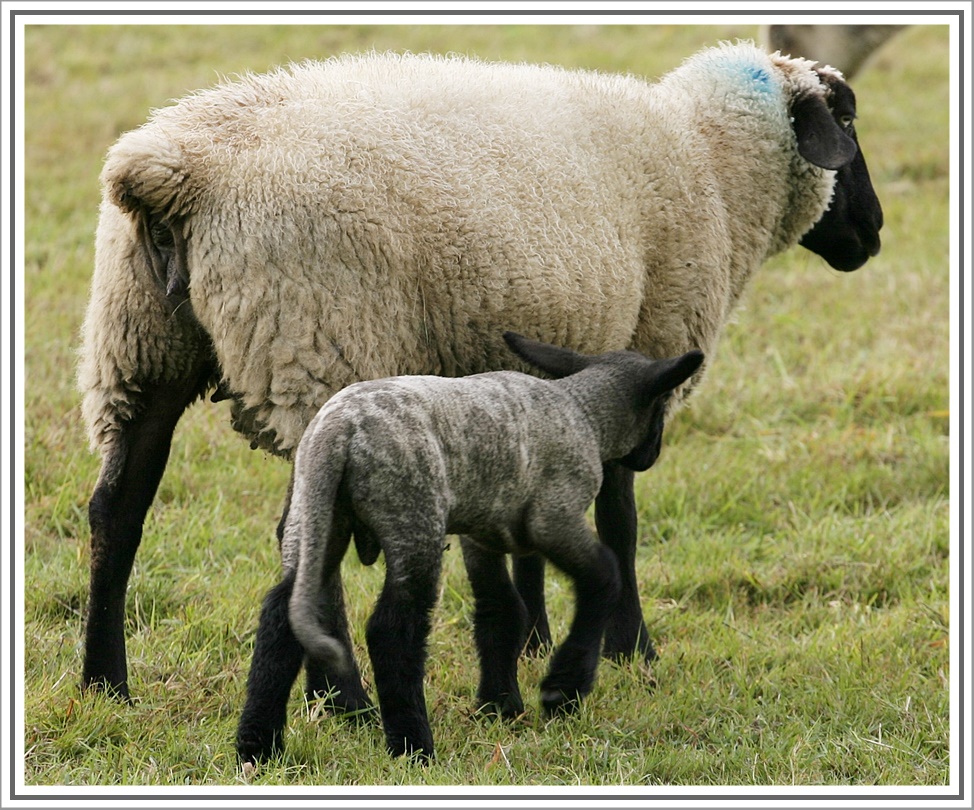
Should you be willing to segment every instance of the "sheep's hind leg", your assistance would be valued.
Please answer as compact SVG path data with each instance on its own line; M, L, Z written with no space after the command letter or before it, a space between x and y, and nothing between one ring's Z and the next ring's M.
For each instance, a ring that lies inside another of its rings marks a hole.
M619 592L619 578L618 567L614 554L602 544L590 540L580 544L559 544L552 549L550 560L574 579L576 601L574 619L567 637L555 652L547 675L541 685L542 704L547 713L574 711L583 697L591 691L599 659L599 652L606 623L615 605Z
M431 624L431 612L435 604L443 534L438 539L428 541L415 535L396 541L396 554L391 554L388 545L384 543L387 570L384 587L367 625L366 635L387 747L392 756L410 755L425 761L433 757L433 740L428 718L423 685L427 639Z
M600 540L614 552L617 557L621 579L621 592L616 609L610 617L605 633L604 656L616 660L630 658L639 653L648 663L657 657L642 615L635 569L637 537L637 514L634 495L634 472L616 463L609 462L603 465L603 482L595 503L595 521Z
M477 695L479 709L508 718L516 717L525 711L517 680L517 660L524 643L526 620L526 610L508 574L505 556L480 547L471 538L461 537L461 543L465 565L471 584L475 603L474 614L474 628L481 669L481 677Z
M123 424L104 455L99 479L89 504L89 520L91 535L90 583L85 636L82 688L103 689L123 699L129 699L124 629L126 589L142 534L144 519L153 500L167 462L175 426L185 409L204 391L211 372L210 364L201 362L183 379L143 387L142 408L137 417Z

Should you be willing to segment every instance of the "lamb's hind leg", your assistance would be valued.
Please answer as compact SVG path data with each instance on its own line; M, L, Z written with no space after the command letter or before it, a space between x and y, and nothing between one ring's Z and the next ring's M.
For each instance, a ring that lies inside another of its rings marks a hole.
M428 761L433 755L433 741L428 719L423 683L425 667L427 639L431 624L431 612L435 604L441 559L443 533L421 534L417 532L408 537L396 538L394 550L383 542L387 567L384 587L367 625L366 634L387 748L393 756L409 754Z
M508 574L505 555L492 552L480 547L471 538L461 537L461 543L465 565L474 596L474 628L481 669L481 677L477 695L479 709L509 718L518 716L524 709L517 679L517 660L524 643L526 620L526 610Z
M615 556L610 550L590 536L588 529L582 523L568 536L543 546L550 560L573 579L576 599L575 614L568 636L555 652L547 675L541 685L542 704L547 712L572 711L593 686L604 631L619 594L619 573Z
M342 586L336 574L334 586L326 586L322 590L318 608L319 614L329 619L324 623L329 635L338 640L345 649L350 666L347 671L337 673L310 658L306 658L306 696L308 700L321 699L327 709L333 713L355 721L369 722L377 719L374 706L363 688L362 679L354 654L344 602Z
M255 763L277 754L283 749L283 733L286 722L286 709L291 688L299 672L304 652L290 627L288 607L296 575L291 571L265 598L262 606L251 667L248 676L246 702L237 729L236 748L241 761Z
M100 476L89 504L91 539L90 579L82 681L82 688L102 688L124 699L129 698L124 630L126 587L142 535L144 518L153 500L167 462L175 426L187 406L204 391L212 370L209 362L199 362L189 375L179 380L144 387L142 395L142 409L136 417L123 425L104 454Z
M305 661L306 679L306 697L309 701L321 699L329 710L338 715L343 715L355 720L371 720L375 717L374 708L363 687L361 676L354 654L340 580L336 580L333 586L322 588L320 595L319 614L328 618L326 624L330 634L341 642L346 649L351 666L347 671L337 673L310 658ZM293 469L289 484L284 507L277 531L279 546L282 542L293 491ZM279 626L279 632L289 637L289 643L298 644L287 622ZM346 524L334 528L337 534L348 533L351 527Z
M606 658L619 659L629 658L639 653L648 663L657 657L641 611L635 565L637 538L637 514L634 493L634 473L616 462L609 462L603 465L603 482L595 503L595 521L600 540L613 551L617 558L621 580L621 591L617 607L610 617L605 632L604 654Z

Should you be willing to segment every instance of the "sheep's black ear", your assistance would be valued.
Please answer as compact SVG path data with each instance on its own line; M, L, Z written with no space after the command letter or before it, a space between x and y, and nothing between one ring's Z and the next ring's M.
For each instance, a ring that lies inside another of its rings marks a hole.
M528 339L516 333L508 331L504 333L504 340L513 352L532 365L557 379L565 377L582 370L592 363L592 358L577 353L572 350Z
M135 215L138 229L138 238L142 244L158 284L165 291L167 298L178 304L188 299L189 277L187 251L187 244L183 231L183 223L179 221L171 222L163 219L160 215L151 213L147 207L130 196L126 201L133 206L132 211Z
M811 95L796 101L792 108L793 126L796 135L799 154L812 164L830 170L837 170L850 163L859 149L855 141L837 124L825 102L819 97Z
M704 354L698 350L693 350L681 356L655 362L648 371L646 380L642 387L642 400L647 404L654 399L671 391L689 379L700 367L704 360Z

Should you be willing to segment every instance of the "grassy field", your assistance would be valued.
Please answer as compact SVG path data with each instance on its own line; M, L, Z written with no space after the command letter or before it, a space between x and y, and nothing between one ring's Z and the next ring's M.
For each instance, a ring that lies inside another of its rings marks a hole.
M603 665L594 691L577 717L547 721L536 704L545 659L524 660L520 682L530 709L519 723L495 723L473 717L476 664L470 629L471 601L455 542L448 554L430 650L427 695L439 758L428 769L387 758L379 729L354 727L315 711L295 688L285 756L248 779L262 786L628 786L658 797L670 786L773 785L803 796L819 785L906 786L896 796L949 782L949 702L948 135L947 30L911 29L858 77L859 133L886 215L883 253L858 273L840 275L800 248L774 259L757 275L691 407L670 423L661 463L638 479L642 603L661 655L650 676L638 666ZM229 429L226 406L196 406L181 424L130 582L127 632L132 706L78 692L88 561L87 505L99 464L87 448L73 379L76 347L90 279L102 157L118 134L141 123L151 108L227 74L365 48L468 53L658 76L698 48L720 40L756 36L753 26L408 27L252 27L29 27L26 36L26 327L25 778L28 785L237 786L244 782L232 748L261 597L279 576L274 530L286 483L286 465L248 449ZM365 569L346 560L346 584L357 641L368 678L362 629L382 579L381 563ZM563 637L572 606L567 581L552 575L548 596L556 634Z

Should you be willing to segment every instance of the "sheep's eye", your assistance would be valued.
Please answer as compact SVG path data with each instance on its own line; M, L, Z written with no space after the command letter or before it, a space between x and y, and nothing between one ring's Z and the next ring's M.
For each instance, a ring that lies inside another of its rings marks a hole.
M839 122L843 129L847 130L851 128L855 119L855 116L851 114L846 114L841 116L840 117Z

